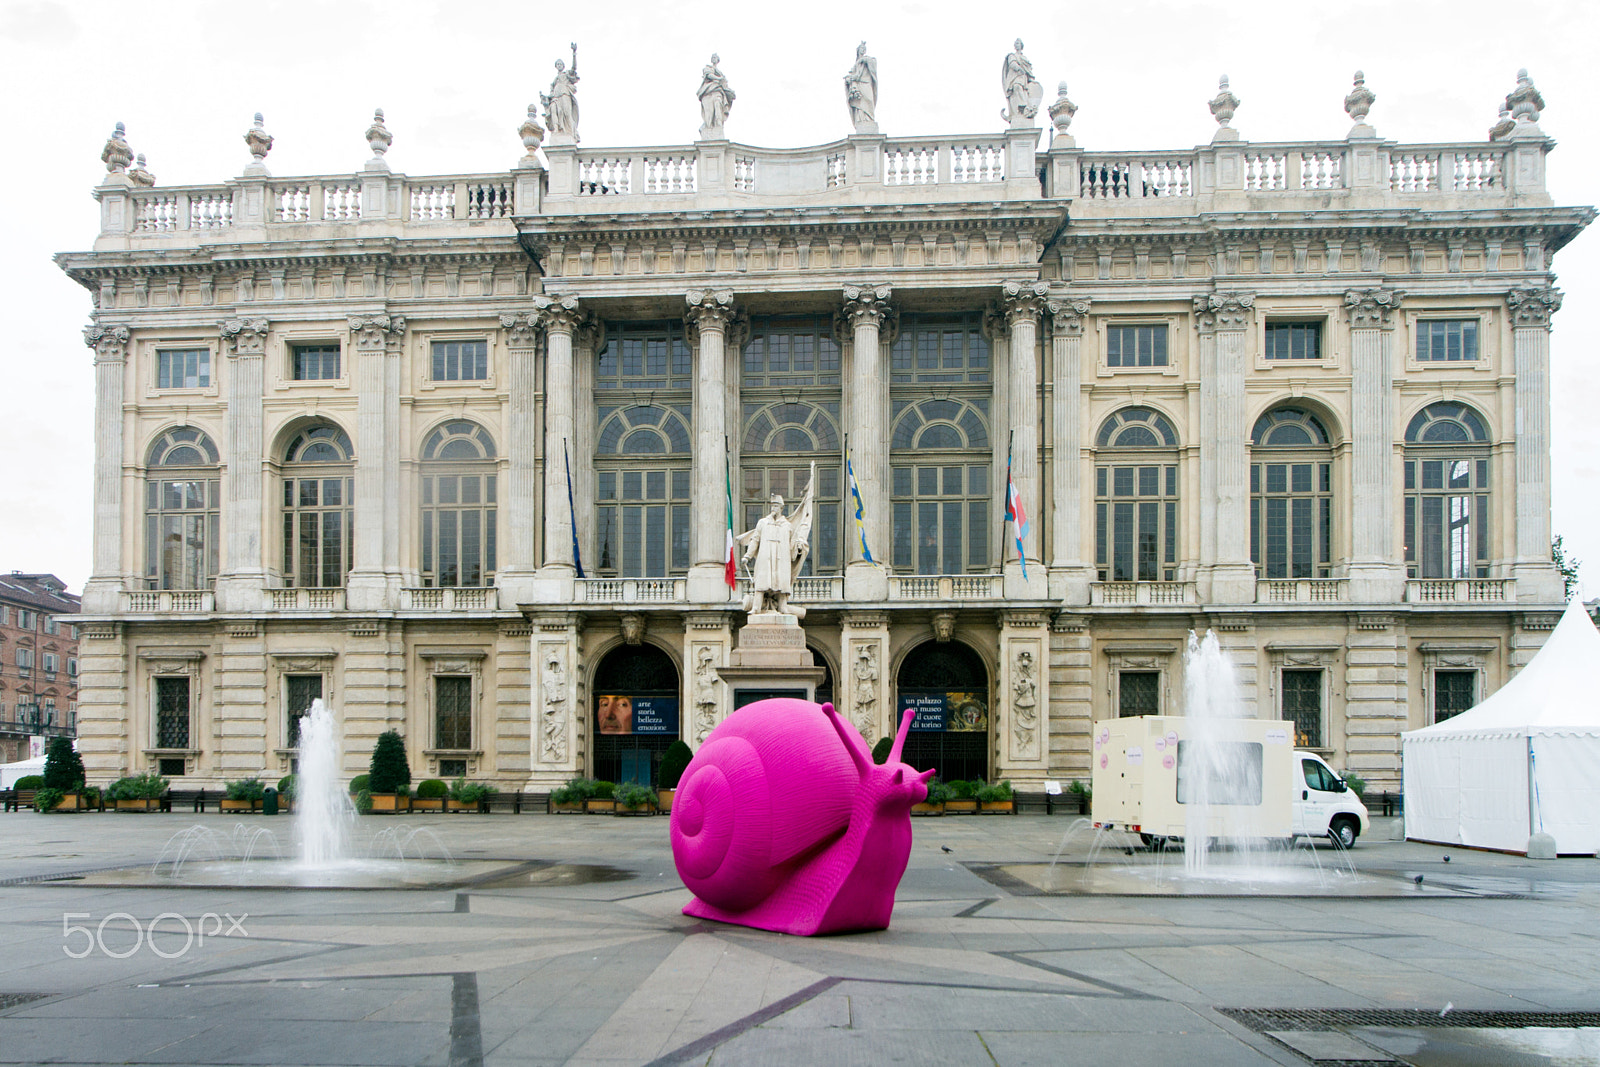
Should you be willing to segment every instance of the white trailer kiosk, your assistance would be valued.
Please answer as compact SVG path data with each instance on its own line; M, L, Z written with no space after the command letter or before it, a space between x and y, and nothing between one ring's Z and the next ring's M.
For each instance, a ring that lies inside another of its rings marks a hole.
M1161 847L1170 839L1184 839L1199 830L1190 826L1191 815L1204 811L1204 832L1209 838L1226 840L1289 839L1294 833L1292 725L1286 721L1236 718L1206 721L1204 737L1195 737L1195 720L1184 717L1141 716L1098 721L1093 727L1092 818L1095 826L1139 834L1146 845Z

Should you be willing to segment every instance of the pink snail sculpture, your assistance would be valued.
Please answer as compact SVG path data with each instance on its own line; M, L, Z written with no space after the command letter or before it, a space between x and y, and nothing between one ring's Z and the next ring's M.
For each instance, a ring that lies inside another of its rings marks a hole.
M919 773L900 761L913 712L907 709L886 764L876 765L862 736L832 706L791 698L772 698L747 705L716 726L684 772L672 806L670 834L676 869L695 897L682 911L687 915L801 936L888 928L896 889L908 863L912 840L910 808L925 798L932 770Z

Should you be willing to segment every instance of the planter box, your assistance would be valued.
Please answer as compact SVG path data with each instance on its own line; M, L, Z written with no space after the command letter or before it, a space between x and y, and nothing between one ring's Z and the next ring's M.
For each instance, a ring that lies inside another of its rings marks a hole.
M923 802L912 805L911 812L914 815L935 816L944 814L945 808L945 802L932 803Z
M412 797L394 794L371 794L372 813L397 813L411 810Z
M444 811L446 798L441 797L431 798L423 798L419 797L411 799L411 811Z
M616 803L614 799L589 798L585 802L584 810L588 813L614 813L616 809Z
M978 802L974 799L952 799L945 802L944 811L948 814L973 814L978 810Z
M664 813L670 813L675 793L675 789L657 789L657 806L660 811Z
M552 801L549 805L549 809L551 813L584 813L584 804L581 802L557 803Z
M219 801L219 812L258 812L262 810L262 801L256 800L235 800L225 798ZM280 811L282 805L280 800Z
M482 811L479 801L463 801L452 799L447 799L445 810L453 812L469 812L478 813Z
M69 793L64 795L59 805L50 810L54 812L71 812L91 810L91 806L85 798L78 794ZM30 795L28 806L37 807Z
M629 808L619 805L616 806L614 814L618 816L646 816L654 814L655 809L651 805L647 804L636 808Z
M148 798L138 799L118 799L115 803L116 811L159 811L160 799Z
M999 814L1014 814L1014 800L1004 800L1002 801L980 801L980 811L984 813Z

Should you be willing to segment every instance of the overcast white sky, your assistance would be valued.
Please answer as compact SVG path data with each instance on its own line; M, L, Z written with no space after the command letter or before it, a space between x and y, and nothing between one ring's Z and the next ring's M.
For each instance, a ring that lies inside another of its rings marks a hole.
M1354 0L1316 5L1270 0L1017 4L929 2L775 4L602 2L214 2L0 1L0 327L0 569L55 572L77 590L90 574L93 392L89 350L80 341L90 299L50 263L53 252L90 247L98 224L90 191L104 172L98 153L116 120L162 184L211 183L238 175L250 158L241 136L258 110L277 141L267 166L279 176L357 171L369 154L362 136L376 105L386 109L392 168L412 175L506 170L522 153L515 129L573 40L578 43L584 145L689 144L697 132L699 70L714 49L738 96L726 129L734 141L778 147L825 143L849 132L841 80L862 37L880 63L879 125L892 136L993 131L1000 127L999 69L1013 38L1021 35L1049 100L1062 79L1080 108L1072 130L1085 149L1176 149L1208 141L1215 127L1206 105L1224 72L1243 103L1233 123L1247 140L1341 139L1350 127L1341 102L1358 67L1378 97L1370 119L1381 136L1407 142L1483 139L1519 67L1527 67L1549 104L1541 126L1562 144L1549 160L1549 188L1560 205L1600 202L1600 85L1594 53L1600 6L1584 0ZM1554 260L1566 301L1553 333L1555 529L1584 561L1585 597L1600 593L1600 233L1585 233Z

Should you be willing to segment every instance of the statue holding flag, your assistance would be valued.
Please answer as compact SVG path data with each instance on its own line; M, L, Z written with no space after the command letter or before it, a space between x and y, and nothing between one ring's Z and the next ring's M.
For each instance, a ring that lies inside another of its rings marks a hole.
M770 511L758 521L754 529L738 535L735 542L744 547L743 559L750 568L753 592L744 601L744 610L754 613L790 614L803 619L804 607L788 604L794 584L809 554L809 537L813 519L813 489L816 467L813 462L810 479L800 505L791 513L785 515L783 498L775 493L772 497Z

